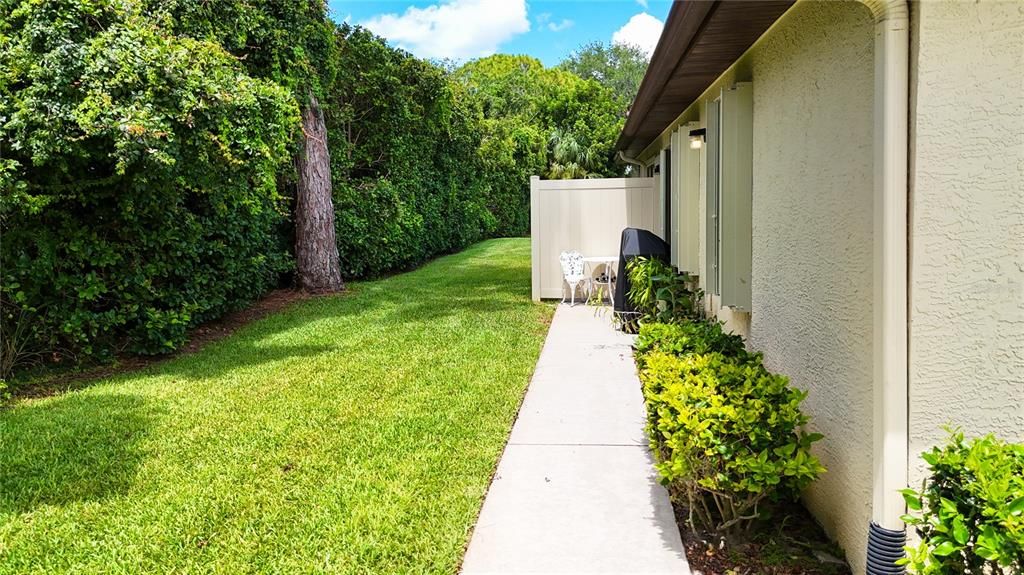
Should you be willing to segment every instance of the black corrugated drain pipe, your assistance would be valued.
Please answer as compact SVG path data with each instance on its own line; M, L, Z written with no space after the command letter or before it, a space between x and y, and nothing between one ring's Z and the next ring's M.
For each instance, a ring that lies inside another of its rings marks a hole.
M904 547L906 543L906 533L902 530L891 530L880 526L872 521L869 530L867 553L867 575L903 575L906 571L904 566L896 564L896 561L904 557Z

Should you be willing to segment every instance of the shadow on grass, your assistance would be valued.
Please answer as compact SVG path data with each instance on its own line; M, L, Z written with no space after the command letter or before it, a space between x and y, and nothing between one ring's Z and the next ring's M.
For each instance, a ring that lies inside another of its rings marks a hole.
M74 394L51 400L21 406L17 409L0 410L0 512L27 512L44 505L60 505L77 502L97 501L126 492L132 483L143 456L139 447L149 428L149 417L141 399L131 395L107 394Z
M115 379L167 375L196 379L216 378L237 369L251 369L286 360L304 361L325 354L347 354L366 343L354 338L345 343L308 324L329 318L347 318L337 330L392 329L393 325L417 323L431 328L450 315L461 319L458 329L464 331L468 322L529 307L529 268L520 264L504 265L500 259L488 260L493 250L476 250L472 257L450 256L411 273L377 281L356 283L352 293L308 300L243 327L238 332L199 351L145 367L137 372L118 374ZM146 401L126 389L106 388L23 402L9 409L0 409L0 512L25 513L43 506L100 501L127 493L146 457L147 436L161 413L157 402ZM264 340L290 330L302 330L290 345ZM366 313L377 313L377 318L363 318Z
M155 366L146 372L147 374L180 376L192 379L203 379L216 378L239 369L251 369L266 364L289 359L314 357L331 352L342 352L345 346L311 345L246 345L252 343L252 339L236 340L229 339L224 342L216 344L209 349L193 354L183 355Z

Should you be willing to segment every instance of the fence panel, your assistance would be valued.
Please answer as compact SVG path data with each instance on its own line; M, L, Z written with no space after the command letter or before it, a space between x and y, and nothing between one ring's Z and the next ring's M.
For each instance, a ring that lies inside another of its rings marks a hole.
M561 298L563 285L559 256L562 251L575 250L586 256L617 256L622 229L629 227L648 229L663 236L662 216L659 212L658 192L653 178L628 178L561 180L542 180L535 176L531 180L532 295L533 300Z

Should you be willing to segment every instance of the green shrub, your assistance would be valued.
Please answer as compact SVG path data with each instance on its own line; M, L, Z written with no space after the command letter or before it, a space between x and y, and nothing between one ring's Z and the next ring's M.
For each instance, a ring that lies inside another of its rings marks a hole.
M721 323L701 320L670 323L644 323L640 327L635 346L639 358L649 351L659 351L675 355L719 353L727 357L745 358L751 355L746 349L742 337L725 331Z
M917 547L908 547L907 563L912 573L920 575L987 574L1015 574L1024 572L1024 444L1012 444L998 440L991 435L965 442L963 432L951 432L950 440L944 447L936 447L922 455L930 471L920 491L906 488L903 492L908 508L919 516L905 516L904 520L915 528L922 540Z
M798 408L807 393L788 386L787 378L767 372L756 356L740 362L717 353L676 355L659 351L647 352L640 376L647 405L649 437L658 459L657 468L663 482L674 486L687 498L692 528L699 522L709 529L732 534L746 530L757 519L764 516L766 503L794 497L825 470L810 452L811 443L821 438L821 434L807 434L801 429L809 420Z
M0 55L4 63L0 77L0 140L5 158L0 177L0 223L2 227L0 295L0 336L18 334L20 355L59 351L64 357L101 356L120 349L143 353L165 352L180 346L189 327L250 301L275 283L290 261L278 232L284 216L274 180L279 167L287 164L299 114L293 97L278 85L248 77L235 59L216 44L178 37L124 10L120 3L102 2L23 2L0 21Z
M694 278L684 273L678 273L675 268L655 258L637 257L628 261L627 266L630 288L627 295L639 315L638 323L655 321L665 323L699 318L702 312L701 305L702 292L698 289L693 289Z

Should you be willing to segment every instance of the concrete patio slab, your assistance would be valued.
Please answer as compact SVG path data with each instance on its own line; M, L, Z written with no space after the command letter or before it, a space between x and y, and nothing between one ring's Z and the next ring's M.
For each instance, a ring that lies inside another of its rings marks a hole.
M508 573L690 573L667 493L658 483L643 429L644 407L630 349L631 338L612 330L608 315L595 315L593 307L560 305L558 309L521 410L478 519L461 571L465 575Z

